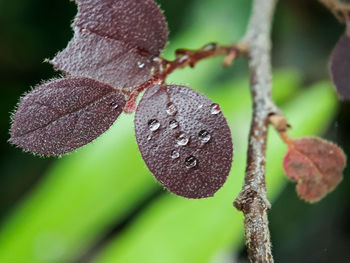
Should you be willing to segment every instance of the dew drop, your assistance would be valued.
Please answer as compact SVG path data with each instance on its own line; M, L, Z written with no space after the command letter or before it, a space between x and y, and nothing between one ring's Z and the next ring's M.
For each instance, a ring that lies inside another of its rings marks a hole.
M85 28L81 28L80 31L81 33L86 34L84 33L89 33L89 30Z
M185 160L185 164L186 168L194 168L197 164L197 159L195 157L191 156L187 157Z
M180 64L184 62L189 59L189 56L187 55L183 55L183 57L182 55L178 61Z
M205 143L207 143L211 138L211 136L209 132L205 130L201 130L198 134L198 136L199 140Z
M139 68L144 68L145 67L145 63L139 61L138 60L137 65Z
M154 57L153 60L154 62L158 63L162 62L162 59L159 57Z
M217 44L215 43L210 43L206 45L201 48L203 51L213 51L217 49Z
M179 158L180 154L177 150L173 150L171 153L171 158L174 159L175 159Z
M113 109L116 109L120 106L115 102L111 102L110 105Z
M155 119L152 119L148 121L148 126L150 130L154 132L155 131L159 129L160 125L159 121Z
M168 103L166 111L168 115L173 116L175 116L177 112L177 107L176 109L175 103L174 105L171 101L170 103Z
M216 115L220 113L221 111L220 106L217 104L212 104L211 107L211 114Z
M181 133L176 139L176 143L180 146L184 146L188 144L189 140L189 138L183 133Z
M199 106L198 104L198 109L200 109L204 106L201 104Z
M169 123L169 127L172 129L174 129L178 127L178 122L175 120L171 120Z

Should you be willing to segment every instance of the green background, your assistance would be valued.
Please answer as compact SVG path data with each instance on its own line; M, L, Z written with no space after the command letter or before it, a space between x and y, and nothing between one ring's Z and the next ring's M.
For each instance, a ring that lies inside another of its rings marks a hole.
M0 263L73 262L163 262L168 263L247 262L243 242L242 215L231 205L241 187L244 174L251 107L246 59L238 59L232 67L222 69L220 57L199 63L194 69L179 70L170 76L169 83L185 84L203 93L220 104L231 128L235 149L234 163L228 181L212 199L189 200L175 196L164 190L148 171L138 151L133 129L133 115L122 115L109 131L92 143L60 159L35 157L8 144L10 116L20 96L43 80L60 76L43 59L51 58L64 47L72 36L70 24L76 12L75 4L67 0L0 0L0 139ZM349 132L350 108L348 102L339 102L329 80L327 67L330 51L344 30L324 7L314 0L283 0L278 4L273 33L274 98L293 126L292 136L320 135L339 144L348 154L350 141ZM269 134L267 157L267 184L269 197L274 206L269 215L275 262L335 262L349 262L350 231L349 170L345 169L344 180L336 190L319 203L311 205L299 200L295 193L295 186L284 177L281 162L286 149L272 128ZM169 42L163 54L166 58L172 58L176 48L198 48L211 41L228 44L239 40L244 33L251 6L251 0L160 0L160 4L167 18L170 31Z

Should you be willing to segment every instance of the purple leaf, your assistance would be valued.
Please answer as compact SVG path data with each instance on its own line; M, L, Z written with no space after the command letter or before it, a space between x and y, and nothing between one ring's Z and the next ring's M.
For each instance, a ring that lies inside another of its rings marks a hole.
M141 84L151 78L151 68L156 65L153 58L159 55L166 43L168 33L165 19L159 8L153 0L84 0L86 1L78 0L78 13L73 25L74 33L74 37L69 43L66 49L58 53L56 57L51 61L55 68L62 71L67 74L87 77L95 79L108 84L115 88L130 92L135 87Z
M124 96L115 89L107 85L91 79L78 77L72 77L70 78L58 79L39 86L22 98L13 119L10 142L19 146L28 151L39 154L48 155L58 155L70 152L94 140L111 126L120 114L126 102Z
M160 86L156 85L148 89L143 96L138 106L135 117L135 125L136 137L141 154L148 167L160 183L172 192L178 195L190 198L200 198L212 196L225 182L230 170L233 156L233 148L230 130L219 106L204 96L187 87L171 85L167 86Z
M74 28L85 29L97 35L110 38L119 41L132 48L149 53L150 55L157 56L164 47L167 41L168 35L167 25L164 17L161 11L157 5L153 0L75 0L78 4L78 13L74 23Z
M58 69L67 74L89 77L100 81L120 90L129 91L151 78L151 69L154 63L151 56L143 56L130 49L120 42L115 40L108 40L97 35L77 31L72 39L69 43L66 49L59 53L51 62Z
M350 99L350 37L346 35L343 35L338 42L335 47L332 53L331 59L330 70L332 78L338 93L341 98L348 100Z

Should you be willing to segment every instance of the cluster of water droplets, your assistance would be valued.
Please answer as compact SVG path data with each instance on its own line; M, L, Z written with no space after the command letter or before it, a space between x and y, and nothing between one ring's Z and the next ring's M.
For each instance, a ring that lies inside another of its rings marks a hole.
M186 146L190 142L190 138L183 131L176 136L175 141L176 145L182 147ZM200 142L204 144L208 143L211 139L211 135L208 131L203 129L199 131L197 137ZM186 168L193 168L197 166L198 162L197 158L191 155L186 158L184 163ZM178 110L175 104L169 101L166 108L166 112L168 116L174 116L177 114ZM160 122L156 119L152 119L148 121L148 127L151 132L157 131L160 127ZM221 111L220 106L214 103L210 107L210 113L214 115L218 115ZM171 119L168 124L169 128L173 130L179 127L179 123L175 119ZM176 149L171 151L170 156L174 160L180 157L180 149ZM148 141L152 139L151 134L147 138ZM201 109L204 105L200 105L197 109Z

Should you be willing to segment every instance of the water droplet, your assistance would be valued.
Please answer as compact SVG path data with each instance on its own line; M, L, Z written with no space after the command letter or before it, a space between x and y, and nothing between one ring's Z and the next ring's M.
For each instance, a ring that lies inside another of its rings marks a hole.
M173 116L175 116L177 112L177 107L176 109L175 103L174 105L171 101L170 103L168 103L166 111L168 115Z
M80 31L81 33L86 34L84 33L89 33L89 30L85 28L81 28Z
M199 140L205 143L207 143L211 138L211 136L209 132L205 130L201 130L198 134L198 136Z
M221 111L220 106L217 104L212 104L211 107L211 114L214 114L215 115L220 113Z
M200 109L204 106L201 104L199 106L198 104L198 109Z
M197 164L197 159L195 157L191 156L187 157L185 160L185 164L186 168L194 168Z
M183 133L181 133L176 139L176 143L180 146L184 146L188 144L189 140L189 138Z
M184 62L188 59L189 59L189 56L187 55L183 55L183 57L182 55L178 61L179 63L183 63Z
M149 141L153 138L152 137L150 134L147 138L147 141Z
M175 120L171 120L169 123L169 127L172 129L174 129L178 127L178 122Z
M154 56L153 61L158 63L162 62L162 59L159 57L155 57Z
M117 109L119 106L116 102L111 102L110 105L110 107L111 105L113 109Z
M179 158L180 154L177 150L173 150L171 153L171 158L174 159L175 159Z
M139 61L138 60L137 65L139 68L144 68L145 67L145 63Z
M154 132L155 131L159 129L160 125L159 121L155 119L152 119L148 121L148 126L150 130Z
M217 44L215 43L210 43L202 47L202 50L205 51L213 51L217 49Z

